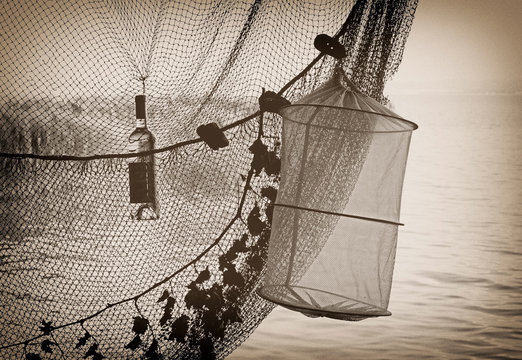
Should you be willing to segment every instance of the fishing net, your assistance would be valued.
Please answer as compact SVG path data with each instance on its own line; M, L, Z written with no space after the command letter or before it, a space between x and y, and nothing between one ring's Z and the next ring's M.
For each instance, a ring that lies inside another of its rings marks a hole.
M243 342L274 306L254 293L264 273L274 201L279 184L281 121L278 115L260 112L258 100L263 88L274 91L293 101L308 93L329 77L337 61L320 53L312 46L317 33L335 34L349 55L339 62L362 92L384 103L383 85L397 69L416 6L416 0L297 1L56 1L50 0L0 3L0 205L0 237L0 357L4 359L101 358L223 358ZM134 96L147 94L148 126L156 138L155 149L139 155L153 156L159 219L141 222L132 216L133 206L129 201L129 163L136 155L127 153L129 135L135 127ZM213 151L195 132L199 126L215 122L229 140L229 146Z

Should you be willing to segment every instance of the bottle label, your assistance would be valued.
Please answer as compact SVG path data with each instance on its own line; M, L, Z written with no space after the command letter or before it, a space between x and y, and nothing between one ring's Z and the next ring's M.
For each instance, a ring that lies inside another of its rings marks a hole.
M135 163L129 163L129 175L130 197L130 203L154 203L154 196L153 165L146 162L137 162Z

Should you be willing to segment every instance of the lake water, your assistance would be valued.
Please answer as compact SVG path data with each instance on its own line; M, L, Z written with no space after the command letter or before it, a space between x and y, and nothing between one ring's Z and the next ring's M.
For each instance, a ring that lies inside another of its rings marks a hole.
M227 358L232 360L247 359L468 359L476 358L497 359L522 359L522 175L522 95L445 93L397 94L391 97L397 113L417 123L420 128L413 134L403 193L401 220L406 226L400 227L394 278L389 309L393 315L354 323L327 319L312 319L280 307L276 308L247 341Z

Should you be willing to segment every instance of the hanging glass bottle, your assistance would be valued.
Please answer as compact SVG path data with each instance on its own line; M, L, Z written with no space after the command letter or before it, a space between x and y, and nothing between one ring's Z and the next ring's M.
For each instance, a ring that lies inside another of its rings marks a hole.
M149 155L132 158L128 165L129 169L130 202L132 206L131 213L131 217L136 220L156 220L159 216L156 197L155 184L154 155ZM129 137L128 153L138 153L153 150L155 139L152 133L147 129L146 122L147 115L146 106L146 95L138 95L135 97L136 109L136 127Z

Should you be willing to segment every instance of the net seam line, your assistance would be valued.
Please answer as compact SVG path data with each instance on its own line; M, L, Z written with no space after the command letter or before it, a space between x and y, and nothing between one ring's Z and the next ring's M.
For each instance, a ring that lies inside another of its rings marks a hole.
M400 226L404 226L404 223L397 222L383 219L367 217L341 213L309 208L286 204L278 203L274 203L274 206L278 206L290 208L300 210L310 211L324 214L329 215L339 216L358 219L363 220L376 222Z

